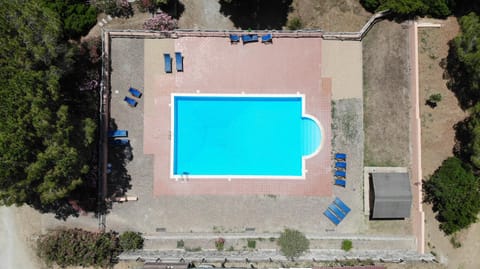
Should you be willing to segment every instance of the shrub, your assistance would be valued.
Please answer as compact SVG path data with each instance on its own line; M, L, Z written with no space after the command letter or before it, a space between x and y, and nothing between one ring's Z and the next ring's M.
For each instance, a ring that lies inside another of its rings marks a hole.
M433 211L437 213L436 217L440 223L440 228L448 235L467 227L472 223L476 222L478 213L480 212L479 187L478 179L474 175L469 166L456 157L450 157L444 161L440 167L436 170L429 180L424 181L423 190L425 194L424 202L433 204Z
M119 238L119 243L122 250L131 250L142 249L143 247L144 240L141 234L142 233L130 231L125 231L127 232L122 233Z
M218 251L222 251L224 249L225 239L221 237L219 237L215 242L215 246Z
M298 30L302 28L303 28L303 24L300 18L298 17L292 17L292 18L288 20L287 25L287 29L292 30Z
M133 16L133 9L130 3L126 0L97 0L93 3L99 10L105 13L114 17L127 17Z
M431 94L428 99L427 98L426 104L433 108L435 108L437 105L442 99L442 95L439 93L435 93L437 94Z
M147 11L152 13L155 12L156 9L160 7L160 6L168 3L168 0L137 0L138 7L141 12L145 12Z
M184 241L182 240L178 240L177 243L177 248L183 248L184 246Z
M108 267L113 265L116 257L120 251L116 232L99 233L95 233L78 229L52 231L40 237L37 241L37 253L48 265L55 263L62 267L71 266L81 266L85 267L92 266L97 266Z
M247 244L248 248L255 249L256 247L256 240L252 239L247 239Z
M169 31L174 30L177 26L177 21L167 14L163 12L159 12L161 13L158 13L153 17L144 22L144 26L143 26L145 30Z
M300 256L309 249L309 242L305 235L299 231L286 228L281 234L278 240L278 245L280 246L280 250L286 258L292 259L296 258Z
M458 239L455 234L450 238L450 243L452 244L453 248L460 248L462 245L460 241Z
M353 247L352 241L350 240L343 240L342 242L341 249L345 251L350 251Z

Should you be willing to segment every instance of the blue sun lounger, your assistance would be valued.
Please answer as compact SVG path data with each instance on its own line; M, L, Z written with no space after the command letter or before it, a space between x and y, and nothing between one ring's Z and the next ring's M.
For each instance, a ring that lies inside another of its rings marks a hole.
M345 178L346 176L346 172L344 171L338 170L336 171L335 171L334 175L337 177L341 177Z
M130 86L129 91L131 94L133 96L137 98L140 98L142 95L142 93L138 90L132 87L131 88Z
M171 73L172 71L172 60L170 56L170 54L165 53L164 56L164 66L165 64L164 68L166 73Z
M240 37L238 35L234 34L230 34L229 36L231 43L236 43L240 41Z
M328 208L329 209L341 220L343 220L345 218L346 214L339 209L334 203L333 203L329 205Z
M272 42L272 34L270 33L268 34L262 35L261 39L262 43Z
M336 225L337 225L342 221L336 217L332 212L327 209L328 210L325 210L323 214L328 218L330 219L330 221Z
M177 73L178 72L182 72L183 70L183 57L181 53L182 52L175 52L176 66Z
M245 34L241 36L243 43L256 42L258 42L258 35L256 34Z
M117 139L113 140L110 140L110 144L112 145L121 146L125 146L129 144L129 139Z
M117 137L127 137L128 135L128 131L126 130L111 130L109 131L108 132L108 137L114 138Z
M347 157L347 155L343 153L336 153L335 155L335 159L340 160L341 160L345 161Z
M337 168L346 169L347 165L346 162L336 162L335 164L335 168Z
M344 212L346 213L344 214L348 214L351 210L344 202L337 197L336 197L334 201L335 204L338 205L339 208Z
M346 187L346 181L342 179L335 179L335 183L334 184L338 186L345 187Z
M135 107L137 105L137 101L136 101L133 99L126 96L125 95L124 101L129 105L133 107Z

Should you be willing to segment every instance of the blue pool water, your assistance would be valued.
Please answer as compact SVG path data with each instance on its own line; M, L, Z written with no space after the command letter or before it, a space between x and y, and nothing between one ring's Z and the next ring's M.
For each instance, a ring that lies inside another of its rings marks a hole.
M320 128L312 119L302 117L302 97L228 97L194 96L174 96L173 175L179 175L186 174L194 176L202 176L206 175L223 176L302 176L302 157L313 153L319 146L322 138Z

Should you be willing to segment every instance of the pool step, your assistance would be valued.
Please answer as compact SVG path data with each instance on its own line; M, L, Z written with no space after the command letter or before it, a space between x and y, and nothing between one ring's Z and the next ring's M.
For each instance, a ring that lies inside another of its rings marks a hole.
M302 143L302 155L309 155L315 152L320 145L322 137L321 138L321 133L320 128L317 124L316 122L309 118L302 118L301 130L302 134L301 136L303 140Z

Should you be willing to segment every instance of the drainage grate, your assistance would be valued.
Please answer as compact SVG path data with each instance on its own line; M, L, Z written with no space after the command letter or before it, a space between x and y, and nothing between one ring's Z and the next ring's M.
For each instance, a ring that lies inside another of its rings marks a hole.
M253 227L248 227L244 229L246 230L244 231L249 232L255 232L255 228Z
M166 228L162 227L160 228L156 228L156 232L166 232Z

